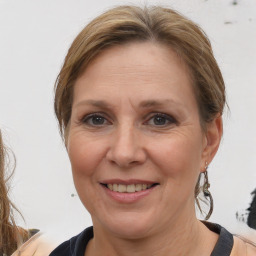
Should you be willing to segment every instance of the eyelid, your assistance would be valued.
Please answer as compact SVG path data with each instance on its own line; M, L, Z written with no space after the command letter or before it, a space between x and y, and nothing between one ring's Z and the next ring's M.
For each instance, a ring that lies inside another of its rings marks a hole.
M107 123L111 124L112 123L108 120L110 119L105 113L99 112L92 112L94 113L90 113L82 116L81 120L80 118L80 123L85 124L87 123L85 122L91 118L96 117L98 117L96 116L104 118L107 122ZM92 126L94 126L93 124Z
M161 126L167 126L172 124L176 124L178 123L177 119L172 116L172 115L160 112L153 112L149 114L148 117L145 117L146 121L143 122L143 124L147 125L148 122L153 118L158 116L161 117L166 118L167 122L167 124ZM107 124L112 124L111 118L106 113L102 112L92 112L94 113L89 113L84 115L80 118L79 123L86 124L87 119L88 120L91 118L98 116L104 118L107 122ZM90 124L87 123L89 126ZM102 127L104 125L103 123ZM95 125L90 125L93 126ZM97 126L96 124L95 126ZM99 124L98 126L100 126ZM160 128L160 125L159 126Z
M167 121L169 121L169 123L165 125L162 126L167 126L171 124L176 124L178 123L177 119L172 116L172 115L160 112L153 112L155 113L151 113L149 117L147 118L146 123L150 121L152 118L157 117L157 116L166 118Z

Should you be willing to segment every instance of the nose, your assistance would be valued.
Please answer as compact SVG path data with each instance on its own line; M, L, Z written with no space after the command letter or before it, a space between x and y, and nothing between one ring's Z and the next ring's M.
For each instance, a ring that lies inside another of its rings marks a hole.
M146 152L143 143L142 139L138 131L133 127L128 127L124 125L124 126L117 128L112 137L111 135L111 145L106 155L106 157L110 162L115 164L123 168L127 168L138 165L143 164L146 160Z

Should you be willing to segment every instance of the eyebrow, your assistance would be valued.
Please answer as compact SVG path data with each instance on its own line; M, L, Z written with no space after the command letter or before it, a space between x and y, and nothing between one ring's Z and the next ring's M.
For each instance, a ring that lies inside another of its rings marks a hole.
M106 102L102 100L84 100L82 101L81 101L74 106L77 107L78 107L82 105L91 105L97 107L105 108L109 108L109 104Z
M159 100L155 100L151 99L153 100L147 100L143 101L138 105L141 107L145 108L154 107L158 107L171 103L179 104L178 102L174 102L174 101L170 99Z
M171 99L158 100L150 99L149 100L145 100L139 103L139 107L144 108L156 107L160 107L172 103L170 104L175 104L182 105L182 104ZM105 101L103 100L93 100L89 99L91 100L85 100L81 101L74 106L77 107L78 107L82 105L89 105L101 108L107 108L105 109L111 108L111 105Z

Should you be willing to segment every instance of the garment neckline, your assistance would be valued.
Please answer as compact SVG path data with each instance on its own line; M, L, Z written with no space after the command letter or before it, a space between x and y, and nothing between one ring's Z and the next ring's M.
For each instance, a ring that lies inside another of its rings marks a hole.
M217 256L221 255L224 256L228 256L230 255L233 248L234 243L234 239L232 234L225 229L225 228L218 224L205 221L202 221L203 224L210 230L215 233L219 235L219 237L210 256Z
M230 256L230 254L232 250L234 242L233 235L229 232L223 227L221 225L209 222L203 221L201 222L210 230L215 233L219 235L219 237L210 256ZM77 256L83 256L85 252L87 246L89 242L93 237L93 226L86 228L78 237L74 247L74 255Z

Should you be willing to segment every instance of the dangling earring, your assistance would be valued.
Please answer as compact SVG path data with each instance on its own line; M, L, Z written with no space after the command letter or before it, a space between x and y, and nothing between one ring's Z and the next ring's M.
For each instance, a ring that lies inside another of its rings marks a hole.
M209 197L210 195L210 193L208 189L209 189L210 185L208 179L208 173L207 169L208 169L207 163L206 161L206 165L204 173L203 171L204 177L203 192L205 197Z
M211 194L209 190L210 184L208 180L208 170L207 172L208 167L208 163L206 161L205 171L203 172L204 176L203 191L204 196L207 198L209 198L210 202L210 209L206 217L205 216L205 220L208 220L212 213L213 209L213 199Z

